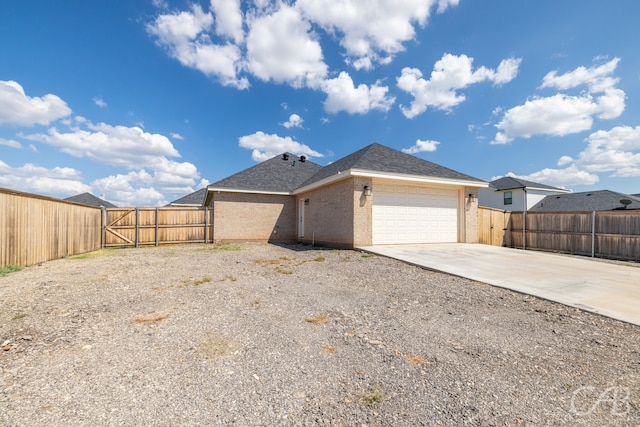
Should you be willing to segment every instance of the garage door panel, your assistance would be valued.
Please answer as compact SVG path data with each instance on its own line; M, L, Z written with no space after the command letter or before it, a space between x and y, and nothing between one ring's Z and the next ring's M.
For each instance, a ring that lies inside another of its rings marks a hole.
M452 190L413 186L391 185L377 186L373 199L373 244L457 242L458 226L458 194L456 190Z

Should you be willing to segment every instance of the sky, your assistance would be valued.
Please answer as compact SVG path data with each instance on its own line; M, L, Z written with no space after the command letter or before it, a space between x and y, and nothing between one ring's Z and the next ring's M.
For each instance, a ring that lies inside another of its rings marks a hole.
M88 192L121 206L160 206L283 152L305 156L323 166L376 142L487 181L506 175L576 191L611 190L629 194L640 193L640 54L637 25L640 4L637 0L581 1L533 0L177 0L3 0L0 4L0 187L59 198Z

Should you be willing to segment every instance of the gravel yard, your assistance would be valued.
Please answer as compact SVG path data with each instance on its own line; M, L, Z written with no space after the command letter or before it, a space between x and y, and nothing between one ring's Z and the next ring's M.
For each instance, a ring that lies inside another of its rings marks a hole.
M258 244L222 246L190 245L104 250L88 255L49 262L0 277L0 426L190 426L194 425L283 426L293 425L374 426L640 426L640 328L565 306L464 279L428 271L393 260L352 251Z

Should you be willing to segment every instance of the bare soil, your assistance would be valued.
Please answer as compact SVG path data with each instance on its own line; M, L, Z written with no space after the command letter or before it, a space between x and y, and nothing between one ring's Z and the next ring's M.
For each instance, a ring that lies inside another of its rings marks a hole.
M101 425L144 426L231 425L245 426L312 425L363 426L640 426L640 327L488 285L425 270L393 260L352 251L260 244L225 246L189 245L107 250L37 265L0 278L0 426L92 426Z

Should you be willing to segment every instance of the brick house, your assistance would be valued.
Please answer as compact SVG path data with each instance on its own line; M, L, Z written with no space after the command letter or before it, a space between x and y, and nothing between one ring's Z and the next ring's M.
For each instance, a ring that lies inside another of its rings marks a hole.
M212 184L208 187L204 204L213 209L212 232L216 241L297 241L339 247L354 247L381 244L454 242L478 242L477 189L487 187L487 182L375 143L323 167L301 156L285 153Z

